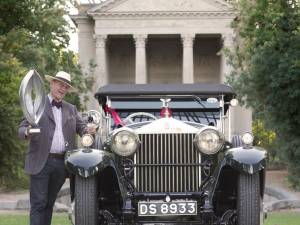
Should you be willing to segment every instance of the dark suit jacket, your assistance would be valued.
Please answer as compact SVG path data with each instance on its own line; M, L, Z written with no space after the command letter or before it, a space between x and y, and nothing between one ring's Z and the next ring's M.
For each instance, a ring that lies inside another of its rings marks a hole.
M40 172L46 163L51 146L55 128L55 122L51 104L47 96L45 110L38 124L41 129L41 134L34 134L30 136L29 141L30 141L28 150L25 161L25 172L29 174L36 174ZM76 134L82 135L85 131L86 125L78 114L76 107L73 105L64 101L62 103L62 125L64 138L66 145L66 150L70 150L76 148L75 138ZM27 120L23 119L19 126L19 131L18 131L20 139L25 139L25 130L29 124Z

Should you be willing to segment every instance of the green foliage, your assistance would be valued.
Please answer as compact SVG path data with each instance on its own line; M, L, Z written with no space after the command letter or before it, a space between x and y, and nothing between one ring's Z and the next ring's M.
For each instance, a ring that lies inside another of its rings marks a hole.
M264 123L262 119L257 119L253 121L252 125L252 129L254 136L254 144L263 148L267 150L268 154L268 168L272 168L273 169L278 168L282 168L282 167L284 163L281 158L281 154L278 152L278 148L276 140L276 133L273 131L266 128Z
M20 143L20 141L16 141L16 135L18 126L22 113L19 107L18 94L18 85L21 79L24 72L25 72L16 59L7 57L3 57L3 54L0 54L0 125L1 123L0 130L0 184L4 185L8 187L14 186L15 180L16 179L20 180L19 181L20 186L27 182L25 177L24 179L21 168L23 167L25 143Z
M68 100L77 106L79 110L84 108L79 98L78 93L83 94L87 92L90 84L90 80L88 75L82 76L80 68L77 64L77 58L74 53L66 49L69 42L68 32L71 28L63 16L67 14L69 0L8 0L0 2L0 104L0 185L10 188L15 188L26 183L26 178L23 173L23 168L26 149L26 143L22 142L17 139L17 128L22 116L22 114L19 104L18 92L20 83L23 77L30 69L34 68L42 75L55 75L59 70L63 70L71 74L78 92L69 95Z
M300 187L300 129L300 105L299 103L300 95L300 15L298 1L294 0L259 0L255 1L244 0L240 0L237 5L239 14L233 25L239 35L235 46L230 55L231 63L233 71L228 81L232 84L243 98L246 104L254 109L255 117L263 119L267 127L275 131L280 150L283 154L289 166L290 177L294 187Z

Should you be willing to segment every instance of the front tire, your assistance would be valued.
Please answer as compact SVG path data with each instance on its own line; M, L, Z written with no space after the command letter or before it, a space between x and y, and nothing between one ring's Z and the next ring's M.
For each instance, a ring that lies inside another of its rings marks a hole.
M75 179L75 225L97 225L98 223L98 211L97 182L96 177L85 178L79 177L81 176L76 176Z
M259 173L257 173L252 175L246 174L239 174L238 185L237 210L237 218L238 224L236 225L262 225L260 216L261 216L261 205L262 200L260 194L260 184Z

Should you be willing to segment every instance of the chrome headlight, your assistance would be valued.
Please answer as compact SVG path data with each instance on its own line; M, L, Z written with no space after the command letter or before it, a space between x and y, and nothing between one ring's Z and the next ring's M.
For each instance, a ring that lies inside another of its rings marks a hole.
M249 132L247 132L242 136L242 140L243 144L248 145L252 145L254 139L253 135Z
M89 147L94 143L94 139L92 135L88 134L84 134L81 138L81 144L85 147Z
M194 139L194 143L197 149L203 153L209 155L217 153L223 147L224 143L224 139L222 134L216 129L209 127L205 127L196 135Z
M128 128L123 128L123 129L116 131L117 132L113 134L111 141L111 147L114 152L119 155L124 157L129 156L135 153L135 151L139 148L140 144L140 141L137 134L132 130Z

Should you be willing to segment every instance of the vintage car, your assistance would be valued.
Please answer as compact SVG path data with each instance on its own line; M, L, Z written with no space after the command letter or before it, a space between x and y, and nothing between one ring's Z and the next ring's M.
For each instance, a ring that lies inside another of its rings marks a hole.
M231 86L219 84L110 84L100 88L95 95L99 103L99 110L92 110L86 113L86 119L90 124L98 126L98 132L96 136L85 135L81 138L82 148L68 151L65 157L65 164L71 175L71 191L72 205L71 218L74 225L120 224L182 224L239 225L263 225L263 201L265 181L266 152L262 149L252 146L253 136L248 132L231 137L230 122L230 108L238 104Z

